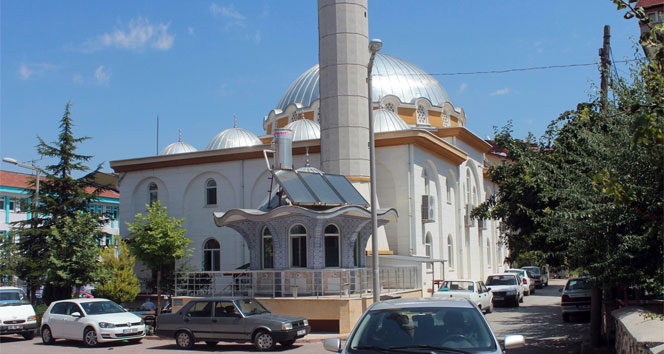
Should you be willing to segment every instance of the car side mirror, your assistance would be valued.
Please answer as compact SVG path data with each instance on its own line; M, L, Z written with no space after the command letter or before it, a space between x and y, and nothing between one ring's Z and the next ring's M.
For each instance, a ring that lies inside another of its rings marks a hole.
M341 342L339 338L326 338L328 339L324 339L323 343L324 349L333 352L337 353L341 352Z
M73 312L71 315L71 316L79 318L83 317L81 313L79 312Z
M505 350L516 349L525 347L525 338L521 335L508 335L507 337L506 335L504 342L504 346Z

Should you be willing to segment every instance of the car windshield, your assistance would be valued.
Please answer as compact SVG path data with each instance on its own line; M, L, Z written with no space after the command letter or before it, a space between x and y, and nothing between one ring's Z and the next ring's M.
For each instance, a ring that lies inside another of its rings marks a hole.
M362 353L394 351L399 352L411 352L415 351L430 352L436 349L447 352L474 352L495 351L497 348L490 329L482 317L481 313L473 308L437 307L421 307L416 308L407 308L370 311L361 319L354 334L349 340L349 353Z
M525 267L523 268L531 272L532 274L539 275L541 274L540 269L537 267Z
M473 282L467 281L444 281L441 287L440 291L474 291L474 287Z
M565 289L568 290L589 290L593 287L592 286L589 280L585 278L580 278L576 279L569 279Z
M236 303L239 308L244 315L247 316L265 313L270 313L270 311L265 308L261 303L254 299L244 299L240 300L237 300Z
M526 271L522 270L508 270L505 272L510 273L519 274L523 277L526 276Z
M489 276L486 283L487 286L498 285L517 285L516 278L515 276L507 275L495 275L493 276Z
M24 292L20 289L9 289L7 290L0 290L0 306L7 306L26 305L31 304Z
M80 304L87 315L97 315L104 314L117 313L124 312L124 309L113 301L108 300L106 301L102 301L86 302L80 303Z

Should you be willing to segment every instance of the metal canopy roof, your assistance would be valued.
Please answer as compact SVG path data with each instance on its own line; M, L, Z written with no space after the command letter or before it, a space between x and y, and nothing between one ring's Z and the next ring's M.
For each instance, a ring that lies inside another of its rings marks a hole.
M312 173L308 172L301 172L290 170L271 170L272 174L293 205L314 206L324 206L357 205L368 206L369 204L347 179L342 175Z

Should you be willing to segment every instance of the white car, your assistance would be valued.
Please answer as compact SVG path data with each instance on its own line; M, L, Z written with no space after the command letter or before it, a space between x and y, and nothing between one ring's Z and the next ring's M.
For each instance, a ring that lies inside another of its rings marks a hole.
M114 302L106 299L96 298L80 298L52 302L42 317L41 334L44 344L51 344L57 339L66 339L83 341L86 346L91 347L95 346L99 343L126 340L137 344L146 334L145 322L138 316L129 312Z
M37 325L35 312L30 302L22 289L14 287L0 287L0 334L20 334L26 339L31 340L34 336L36 331Z
M518 307L520 302L523 302L524 291L521 284L522 282L519 274L515 273L500 273L489 275L487 278L486 284L492 292L494 302L504 302L513 306Z
M437 293L432 294L434 298L443 299L452 299L456 300L467 299L478 306L480 310L490 314L493 310L493 293L489 290L486 287L482 281L466 280L444 280Z
M535 293L536 283L535 285L534 279L528 271L523 269L509 269L504 272L509 273L515 273L520 275L522 279L523 285L525 291L525 295L528 296L534 293Z

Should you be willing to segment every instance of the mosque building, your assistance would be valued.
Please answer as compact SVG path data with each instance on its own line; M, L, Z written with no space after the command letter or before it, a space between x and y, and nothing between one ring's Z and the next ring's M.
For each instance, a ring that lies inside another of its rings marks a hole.
M319 0L319 63L305 71L288 88L263 121L264 135L258 136L237 126L220 131L201 151L179 139L156 156L113 161L110 166L118 173L121 200L120 219L128 221L146 210L146 205L160 199L172 217L182 218L194 253L184 262L193 272L232 273L243 267L242 274L253 274L254 294L283 295L321 295L317 291L347 294L370 284L371 244L369 177L367 64L369 60L367 0ZM379 255L383 288L417 288L423 296L436 279L483 279L489 274L503 271L507 248L501 244L498 220L474 220L468 213L499 188L485 175L489 164L500 159L491 154L491 145L466 128L467 117L436 79L409 61L379 52L375 58L372 74L372 101L375 136ZM280 167L267 151L282 149L277 140L286 133L289 162ZM120 234L129 237L127 225L122 223ZM409 280L395 286L397 277Z

